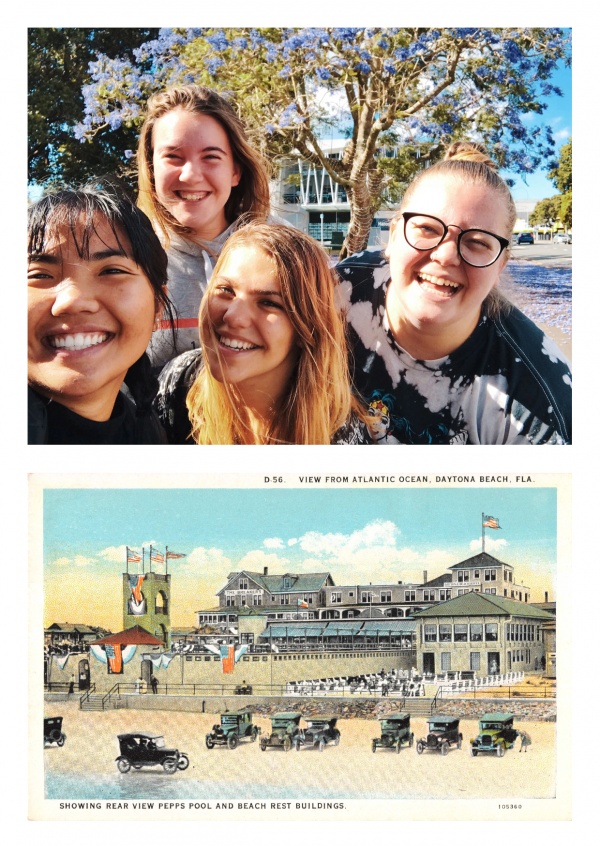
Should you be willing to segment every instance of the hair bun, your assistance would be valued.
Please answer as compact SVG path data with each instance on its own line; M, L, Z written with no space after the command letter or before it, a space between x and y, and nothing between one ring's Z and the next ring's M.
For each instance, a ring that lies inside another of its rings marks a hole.
M486 165L496 172L497 166L490 158L484 145L479 143L468 141L456 141L450 145L445 154L444 161L457 160L477 162Z

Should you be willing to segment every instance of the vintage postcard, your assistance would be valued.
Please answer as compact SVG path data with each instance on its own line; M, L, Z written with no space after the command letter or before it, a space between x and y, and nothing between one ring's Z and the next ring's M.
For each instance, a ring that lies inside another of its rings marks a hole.
M30 477L30 818L41 820L335 820L569 820L571 815L569 661L565 617L569 601L571 479L568 474L490 475L320 475L315 466L304 475L34 475Z

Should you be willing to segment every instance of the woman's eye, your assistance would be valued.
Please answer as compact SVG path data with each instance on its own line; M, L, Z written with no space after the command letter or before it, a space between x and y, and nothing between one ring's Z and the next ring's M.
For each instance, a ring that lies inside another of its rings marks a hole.
M113 275L128 274L130 271L124 268L118 267L107 267L109 268L104 268L100 271L100 275Z
M262 301L263 305L264 305L269 308L275 308L281 310L285 309L282 303L267 299Z
M32 282L40 280L52 280L53 278L52 274L48 272L41 270L28 270L28 282Z

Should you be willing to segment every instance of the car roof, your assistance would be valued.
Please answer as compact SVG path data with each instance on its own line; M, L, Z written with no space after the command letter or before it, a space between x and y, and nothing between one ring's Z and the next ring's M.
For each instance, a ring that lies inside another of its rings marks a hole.
M410 717L410 713L400 712L391 713L386 715L379 716L378 718L380 721L387 720L402 720Z
M309 716L305 717L307 722L314 722L318 721L323 722L336 722L338 718L337 716L328 716L330 715L324 716L317 715L315 716Z
M241 709L243 710L235 711L226 711L221 714L221 716L251 716L252 714L251 712Z
M142 737L150 739L162 738L165 735L146 732L132 732L124 734L118 735L118 740L123 740L129 738Z
M428 724L433 722L450 724L456 722L460 722L458 717L439 715L441 716L431 716L427 718Z
M505 721L510 719L514 719L514 715L512 713L504 712L491 712L487 713L480 717L480 720L493 721Z
M272 717L272 719L284 719L293 720L301 718L302 714L299 712L281 712L275 713Z

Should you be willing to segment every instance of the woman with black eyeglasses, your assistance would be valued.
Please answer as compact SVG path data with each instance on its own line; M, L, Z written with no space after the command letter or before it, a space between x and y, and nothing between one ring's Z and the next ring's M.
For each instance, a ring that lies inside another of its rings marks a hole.
M571 442L571 376L568 363L554 342L499 293L496 287L509 256L509 242L517 215L511 194L481 145L460 141L449 148L445 160L420 172L406 191L399 212L392 223L389 244L385 253L365 251L345 260L337 268L350 331L355 384L375 421L384 394L387 428L381 443L432 444L563 444ZM374 424L372 433L382 430Z

